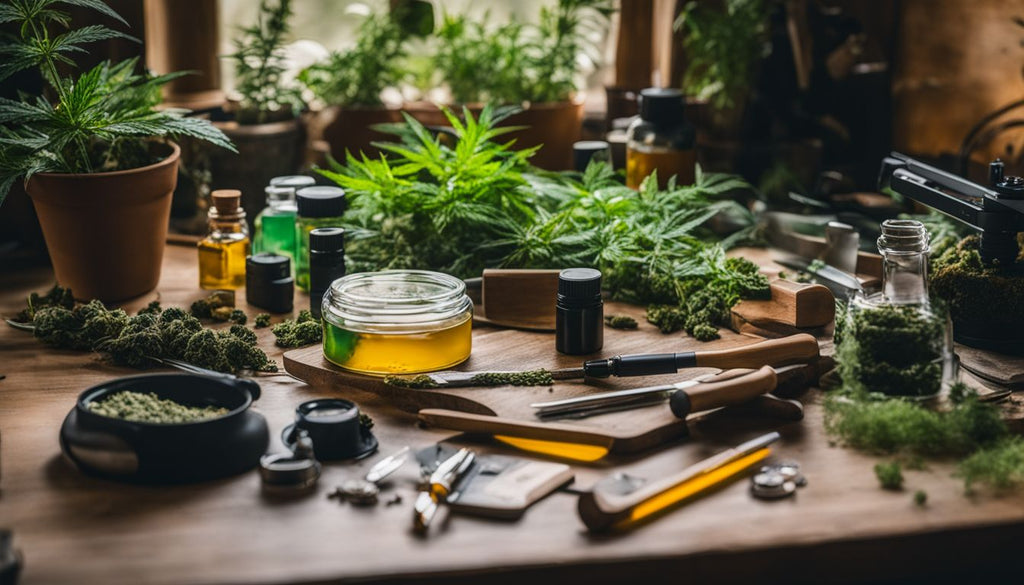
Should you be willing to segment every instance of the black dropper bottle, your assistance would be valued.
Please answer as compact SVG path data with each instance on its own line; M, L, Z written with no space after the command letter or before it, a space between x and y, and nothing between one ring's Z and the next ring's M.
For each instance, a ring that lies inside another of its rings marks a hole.
M345 229L336 227L314 229L309 234L309 253L310 311L317 320L321 318L323 297L334 281L344 276L346 271L344 253L344 239Z
M556 303L556 349L561 353L572 355L584 355L596 352L603 347L603 302L601 296L601 271L589 268L573 268L560 271L559 276L558 291Z

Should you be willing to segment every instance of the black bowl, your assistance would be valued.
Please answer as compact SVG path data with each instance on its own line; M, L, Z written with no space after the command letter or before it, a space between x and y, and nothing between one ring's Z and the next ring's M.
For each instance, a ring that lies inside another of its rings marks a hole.
M80 394L76 405L65 419L60 432L60 442L63 453L83 471L108 478L143 483L188 483L235 475L256 467L269 443L269 433L264 416L250 410L253 401L259 397L259 386L250 380L228 380L189 374L153 374L119 378L93 387ZM88 408L88 404L120 391L155 393L158 397L197 407L213 406L226 408L230 411L223 416L190 423L162 424L121 420L94 413Z

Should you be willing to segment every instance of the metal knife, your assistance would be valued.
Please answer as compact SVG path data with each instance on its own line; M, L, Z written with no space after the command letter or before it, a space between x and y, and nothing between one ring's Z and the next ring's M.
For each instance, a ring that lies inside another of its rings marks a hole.
M661 403L670 398L673 412L682 419L692 412L738 404L775 389L781 379L791 372L816 366L805 364L794 364L777 368L766 366L760 369L734 369L715 374L711 374L678 383L608 392L567 399L530 404L535 410L535 415L542 419L571 418L576 419Z
M793 270L806 272L813 275L818 282L830 289L837 298L849 299L854 293L863 293L864 289L857 277L819 260L811 260L797 256L787 256L782 258L778 258L773 261Z

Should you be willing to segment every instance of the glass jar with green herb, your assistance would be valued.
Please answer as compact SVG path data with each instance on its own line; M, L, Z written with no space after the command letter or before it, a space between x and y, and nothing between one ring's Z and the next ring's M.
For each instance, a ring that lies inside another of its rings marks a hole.
M941 304L933 302L928 295L927 258L930 250L928 233L920 222L912 220L886 220L882 225L882 233L878 240L878 248L883 258L882 292L871 295L857 295L850 301L841 330L837 335L837 360L844 385L851 389L896 396L933 397L953 380L956 374L948 315Z

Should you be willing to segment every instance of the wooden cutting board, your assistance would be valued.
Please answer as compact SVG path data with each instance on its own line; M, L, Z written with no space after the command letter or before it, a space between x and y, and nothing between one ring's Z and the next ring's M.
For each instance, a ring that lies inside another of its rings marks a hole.
M287 352L284 356L285 370L310 384L342 391L350 387L380 395L400 408L413 412L430 408L446 409L527 421L537 421L530 403L574 397L607 390L633 388L687 380L716 370L697 368L671 375L584 381L559 381L552 387L519 387L420 389L399 388L385 384L382 379L344 371L325 360L318 345ZM663 334L644 320L644 308L609 301L605 306L605 314L629 314L639 322L638 330L617 330L606 327L604 348L600 353L588 356L566 356L555 352L554 334L474 325L472 356L456 369L472 371L505 371L544 368L550 369L580 366L584 360L621 354L675 352L731 348L758 342L763 339L722 330L722 339L707 343L696 341L683 333ZM600 415L577 421L563 420L558 422L589 433L597 433L607 438L609 450L618 454L642 451L687 434L687 422L676 418L665 403L633 410ZM695 413L688 420L702 417L701 413Z

